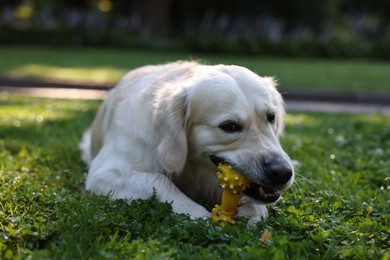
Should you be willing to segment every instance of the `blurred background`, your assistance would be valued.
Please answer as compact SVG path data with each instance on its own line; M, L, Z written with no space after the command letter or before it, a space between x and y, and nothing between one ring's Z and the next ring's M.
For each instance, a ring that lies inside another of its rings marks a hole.
M390 0L324 0L320 1L294 0L287 1L279 0L268 1L246 0L124 0L1 0L0 5L0 43L4 45L27 44L50 46L102 47L119 48L157 48L202 52L240 54L255 54L275 56L343 58L363 58L390 59Z
M335 102L341 102L373 104L380 107L370 111L383 111L383 105L390 111L390 0L331 0L311 1L307 0L273 1L255 0L55 0L0 0L0 91L30 93L32 86L37 93L38 87L44 88L39 95L46 95L50 89L66 88L55 97L65 98L72 89L94 89L107 91L129 70L148 64L155 64L178 60L196 59L208 64L234 64L244 66L264 76L275 76L279 85L278 89L287 101L311 101L332 102L331 107L335 107ZM96 98L91 94L82 94L75 97ZM104 97L103 91L98 97ZM316 102L315 109L320 107Z

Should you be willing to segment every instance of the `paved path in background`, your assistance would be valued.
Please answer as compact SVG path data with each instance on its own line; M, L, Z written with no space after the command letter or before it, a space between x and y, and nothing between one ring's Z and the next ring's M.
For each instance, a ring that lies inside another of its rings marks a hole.
M97 99L102 99L107 95L108 90L98 90L84 89L62 88L50 88L44 87L46 88L36 87L22 87L4 86L0 86L0 92L7 92L14 93L36 97L52 98L75 99L88 99L92 100Z
M283 95L286 102L286 107L288 111L306 112L332 112L355 113L378 113L390 115L390 93L361 93L339 92L329 92L290 90ZM19 79L5 78L0 75L0 92L8 92L37 97L57 98L78 99L103 99L112 85L99 85L69 82L61 82L30 79Z
M363 104L343 103L322 102L318 101L312 102L308 101L286 101L286 107L287 111L304 112L322 112L345 113L358 113L371 114L375 113L387 115L390 115L390 104L388 105Z

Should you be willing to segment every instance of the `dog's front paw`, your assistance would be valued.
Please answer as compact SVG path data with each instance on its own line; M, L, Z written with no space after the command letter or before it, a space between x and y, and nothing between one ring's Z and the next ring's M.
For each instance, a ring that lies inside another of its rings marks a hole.
M253 226L259 221L268 217L268 211L265 205L260 204L256 201L247 197L242 197L239 204L238 211L236 215L238 217L244 217L249 218L247 226Z
M195 203L181 204L175 203L175 201L172 205L173 207L173 211L178 214L182 214L189 215L191 219L196 219L198 218L207 219L211 218L211 214L207 209L202 206Z
M190 213L189 214L191 218L192 219L196 219L200 218L205 219L210 219L211 217L211 213L204 208L200 210L193 211Z

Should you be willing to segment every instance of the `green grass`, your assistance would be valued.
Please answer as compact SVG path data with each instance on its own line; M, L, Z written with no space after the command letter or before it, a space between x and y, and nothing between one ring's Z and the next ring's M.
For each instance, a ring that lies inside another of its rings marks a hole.
M80 159L77 144L83 131L91 122L99 103L94 101L63 100L31 98L2 93L0 99L0 259L23 259L27 257L34 259L154 259L158 258L193 259L308 259L338 258L357 259L389 259L390 255L390 179L390 133L388 129L390 117L378 115L306 114L288 114L286 133L282 139L285 150L298 162L296 182L284 195L277 205L270 207L270 218L247 230L244 219L236 225L228 225L222 228L205 220L194 221L183 215L172 214L170 204L158 202L154 199L133 202L129 205L122 200L112 201L103 196L93 196L83 191L86 168ZM272 233L267 243L259 241L265 229Z
M180 59L199 59L211 64L221 63L242 65L255 71L261 75L274 76L278 79L282 90L287 90L291 88L359 91L390 91L390 63L360 60L334 60L298 59L240 56L202 55L168 51L138 50L80 49L54 49L26 47L0 47L0 75L17 76L42 77L64 80L74 80L100 83L115 82L129 70L142 65L163 63Z

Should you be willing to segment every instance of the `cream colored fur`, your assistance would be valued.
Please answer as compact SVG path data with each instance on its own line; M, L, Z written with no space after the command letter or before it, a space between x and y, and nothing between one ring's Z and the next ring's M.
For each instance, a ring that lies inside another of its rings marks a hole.
M111 198L136 199L148 199L155 190L158 200L172 202L173 212L188 214L196 218L210 216L210 212L193 200L200 197L213 202L219 202L221 192L215 173L217 168L208 157L217 153L232 162L247 167L251 180L261 182L262 172L255 167L253 162L258 158L276 157L291 164L290 160L279 144L278 137L283 130L284 110L282 98L275 88L275 83L272 78L261 77L243 67L219 65L213 66L204 65L194 62L177 62L164 65L142 67L127 74L109 94L102 104L90 129L86 131L80 144L84 159L90 166L86 182L86 188L97 194L110 194ZM268 215L264 204L246 196L242 197L237 216L248 216L253 223ZM239 133L226 133L218 127L225 120L241 121L245 128ZM274 113L277 121L272 125L267 120L267 113Z

